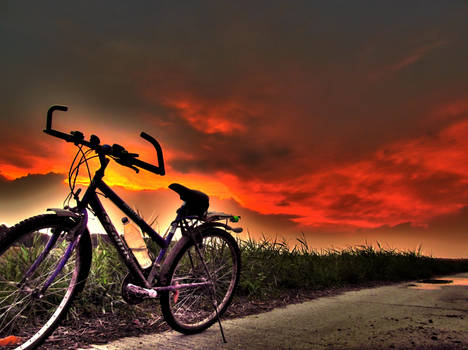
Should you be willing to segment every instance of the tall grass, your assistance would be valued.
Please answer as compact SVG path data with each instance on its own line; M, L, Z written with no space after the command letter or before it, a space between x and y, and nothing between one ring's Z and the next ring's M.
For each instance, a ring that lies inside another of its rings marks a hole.
M423 255L420 250L412 251L400 251L376 246L365 245L350 247L342 250L328 249L319 252L310 248L304 240L298 240L298 245L291 249L284 242L272 241L265 238L259 241L250 240L238 241L241 252L242 270L238 294L252 299L262 299L274 297L287 290L308 289L319 289L372 282L385 281L399 281L419 279L439 275L468 271L468 260L459 260L439 259ZM114 247L105 241L100 241L93 254L93 263L86 287L81 297L80 308L88 312L108 313L121 312L133 312L136 306L127 306L120 296L121 282L127 272Z
M306 242L299 239L298 244L292 250L283 242L271 241L264 239L260 241L249 240L240 242L243 265L239 294L247 296L264 298L274 296L282 291L290 289L312 289L334 287L378 281L400 281L425 278L437 275L468 271L468 260L459 260L439 259L422 255L420 250L416 251L398 251L394 249L385 249L379 245L375 248L369 245L350 247L343 250L330 249L319 252L309 248Z
M87 279L85 287L72 308L71 317L76 319L80 314L86 316L93 316L101 314L125 314L130 317L134 315L152 315L155 311L159 312L154 304L154 300L149 300L137 305L129 305L123 300L121 295L122 283L128 271L121 259L116 249L104 235L96 235L95 247L93 248L92 263L90 272ZM150 240L146 240L150 253L156 257L160 249L158 245Z
M309 248L306 242L299 239L298 244L292 250L283 242L264 240L258 241L249 240L240 242L243 265L239 293L244 296L265 298L277 295L279 292L292 289L315 289L378 281L399 281L426 278L431 276L468 271L468 260L459 260L439 259L422 255L420 250L414 251L398 251L394 249L385 249L379 245L375 248L369 245L350 247L343 250L330 249L319 252Z
M108 241L101 238L100 235L95 235L98 237L97 242L97 246L93 249L91 269L84 289L80 296L80 302L76 303L74 308L77 313L93 314L94 313L116 313L120 310L126 312L120 308L125 307L125 303L120 296L120 290L122 281L127 271L125 266L121 260L115 247Z
M419 251L400 251L367 245L351 247L342 250L328 249L319 252L308 247L306 241L298 240L298 245L290 250L284 242L272 241L265 239L258 241L249 240L238 241L241 251L242 269L238 295L252 299L264 299L273 298L284 291L302 289L319 289L378 281L399 281L426 278L437 275L468 271L468 260L457 260L441 259L425 256ZM107 241L98 238L97 246L93 250L93 258L91 270L85 288L71 310L68 320L76 320L82 317L95 317L106 314L146 315L159 312L154 299L138 305L127 305L121 296L121 284L127 272L115 248ZM3 263L1 268L17 268L16 264ZM151 244L149 249L157 255L155 245ZM26 257L22 261L27 262L31 260Z

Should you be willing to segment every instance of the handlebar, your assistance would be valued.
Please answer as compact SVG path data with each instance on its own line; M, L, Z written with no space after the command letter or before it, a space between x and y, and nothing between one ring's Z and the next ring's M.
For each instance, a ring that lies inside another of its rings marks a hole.
M141 168L159 175L165 175L164 159L161 147L157 140L143 131L140 135L141 137L152 144L156 151L157 155L157 166L137 159L138 154L127 152L122 146L115 144L111 147L107 145L99 145L100 141L98 137L94 135L91 136L90 141L85 140L83 134L78 131L73 131L69 134L56 130L52 129L53 112L57 110L62 111L67 111L69 107L58 105L54 105L49 108L47 114L46 129L42 130L46 133L50 135L78 145L83 145L92 149L97 153L114 157L116 161L120 164L131 168L138 172L136 167Z
M55 110L66 111L68 110L68 107L64 106L56 105L50 107L47 113L47 121L46 130L50 130L52 125L52 115Z

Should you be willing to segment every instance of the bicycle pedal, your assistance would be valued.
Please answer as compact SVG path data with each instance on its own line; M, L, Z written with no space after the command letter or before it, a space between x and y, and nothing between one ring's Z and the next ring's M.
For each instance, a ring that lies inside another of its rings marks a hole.
M139 297L146 298L157 298L158 294L156 290L150 289L145 288L129 283L126 287L127 292L131 293Z

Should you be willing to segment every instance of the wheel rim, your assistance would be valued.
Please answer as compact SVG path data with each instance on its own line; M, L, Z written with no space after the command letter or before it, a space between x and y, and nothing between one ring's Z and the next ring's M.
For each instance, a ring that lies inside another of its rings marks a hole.
M54 270L64 254L69 243L66 238L66 234L62 230L55 245L23 286L19 287L19 283L23 278L25 273L43 250L47 237L54 233L59 235L58 228L49 226L42 227L22 236L22 240L17 240L0 255L0 340L9 337L13 341L17 341L16 345L20 349L26 348L43 337L60 316L70 298L77 279L78 271L75 267L78 259L75 250L60 273L54 280L41 298L37 298L37 293Z
M216 317L215 304L218 313L222 313L229 302L235 286L238 266L237 259L234 248L230 245L228 241L217 235L204 236L202 248L199 248L199 253L194 245L190 245L189 249L185 250L174 271L171 281L171 285L210 282L206 268L215 284L181 289L169 294L169 303L174 320L180 325L187 328L194 328L205 325L213 321ZM201 261L200 254L204 257L205 264ZM213 304L213 295L215 295L215 301Z

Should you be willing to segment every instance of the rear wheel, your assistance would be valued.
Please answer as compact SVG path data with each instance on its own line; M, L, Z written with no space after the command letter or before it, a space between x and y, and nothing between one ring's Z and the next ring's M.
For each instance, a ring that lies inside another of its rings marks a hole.
M202 243L196 245L189 237L183 237L173 249L164 264L161 276L161 286L174 286L192 283L192 287L178 289L174 291L161 292L161 308L166 321L173 329L186 334L192 334L200 332L212 325L217 319L217 313L220 317L226 310L230 303L239 281L240 271L240 252L237 244L233 237L225 231L214 227L203 228L201 233Z
M0 235L0 344L8 347L20 349L30 349L34 348L44 341L58 325L70 306L73 299L83 287L89 271L91 260L91 244L88 230L83 234L78 245L59 274L55 278L42 296L40 292L44 284L55 270L70 243L70 231L76 224L72 218L52 214L33 217L21 222ZM25 280L26 273L41 254L48 242L56 238L56 241L49 252L37 266L34 272Z

